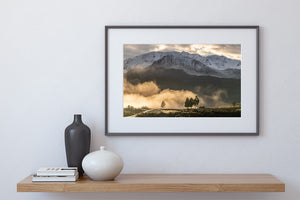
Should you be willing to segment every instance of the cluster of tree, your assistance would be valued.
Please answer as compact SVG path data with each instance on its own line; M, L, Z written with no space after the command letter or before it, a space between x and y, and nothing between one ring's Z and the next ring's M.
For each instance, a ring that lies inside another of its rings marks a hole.
M146 106L143 106L139 108L135 108L134 106L128 105L127 108L124 109L131 110L138 109L149 110L150 108Z
M190 98L187 97L185 102L184 106L188 108L190 107L197 106L199 103L199 99L196 95L194 99L192 97Z
M232 105L234 108L237 104L235 100L232 104Z
M130 105L128 105L127 109L134 109L134 107Z
M161 108L164 108L166 104L165 101L162 101L161 106Z

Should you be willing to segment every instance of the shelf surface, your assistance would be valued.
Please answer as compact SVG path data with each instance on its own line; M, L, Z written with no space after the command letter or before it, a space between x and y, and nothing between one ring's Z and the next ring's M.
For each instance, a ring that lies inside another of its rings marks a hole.
M121 174L113 181L94 181L86 176L80 177L77 182L31 182L32 174L17 184L17 191L20 192L285 192L285 184L270 174Z

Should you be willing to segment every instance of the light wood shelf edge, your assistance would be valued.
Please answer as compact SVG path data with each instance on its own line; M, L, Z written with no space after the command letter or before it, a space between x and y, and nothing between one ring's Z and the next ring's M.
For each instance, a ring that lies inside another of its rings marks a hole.
M86 176L82 177L76 182L32 182L31 180L32 174L17 184L17 191L20 192L285 192L285 184L270 174L122 174L117 177L115 181L93 181Z

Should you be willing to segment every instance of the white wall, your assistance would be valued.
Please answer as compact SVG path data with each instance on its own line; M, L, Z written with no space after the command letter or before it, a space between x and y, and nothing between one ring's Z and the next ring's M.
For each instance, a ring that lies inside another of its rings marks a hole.
M235 0L175 0L171 1L157 0L146 1L98 0L53 0L49 1L31 0L24 1L2 0L0 4L0 131L1 137L0 148L1 168L0 189L0 199L46 200L51 199L113 199L144 200L148 199L175 200L184 199L269 200L297 200L300 195L300 136L299 117L300 95L298 87L300 83L299 55L300 51L299 1L251 0L247 1ZM252 137L104 137L104 25L261 25L260 41L261 109L260 114L261 132L260 136ZM69 194L57 193L16 193L16 183L26 176L42 166L66 166L63 134L65 128L72 120L74 113L82 113L84 121L89 125L92 131L92 150L96 150L101 145L105 145L122 156L125 162L124 173L271 173L286 183L286 193L96 193Z

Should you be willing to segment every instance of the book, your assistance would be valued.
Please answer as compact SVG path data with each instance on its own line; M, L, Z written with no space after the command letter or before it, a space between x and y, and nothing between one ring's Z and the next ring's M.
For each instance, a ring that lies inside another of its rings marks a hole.
M35 173L32 177L32 182L76 182L79 176L78 177L78 172L73 176L39 176L36 174Z
M54 168L41 168L36 172L37 176L75 176L77 172L78 172L77 167L58 167Z

